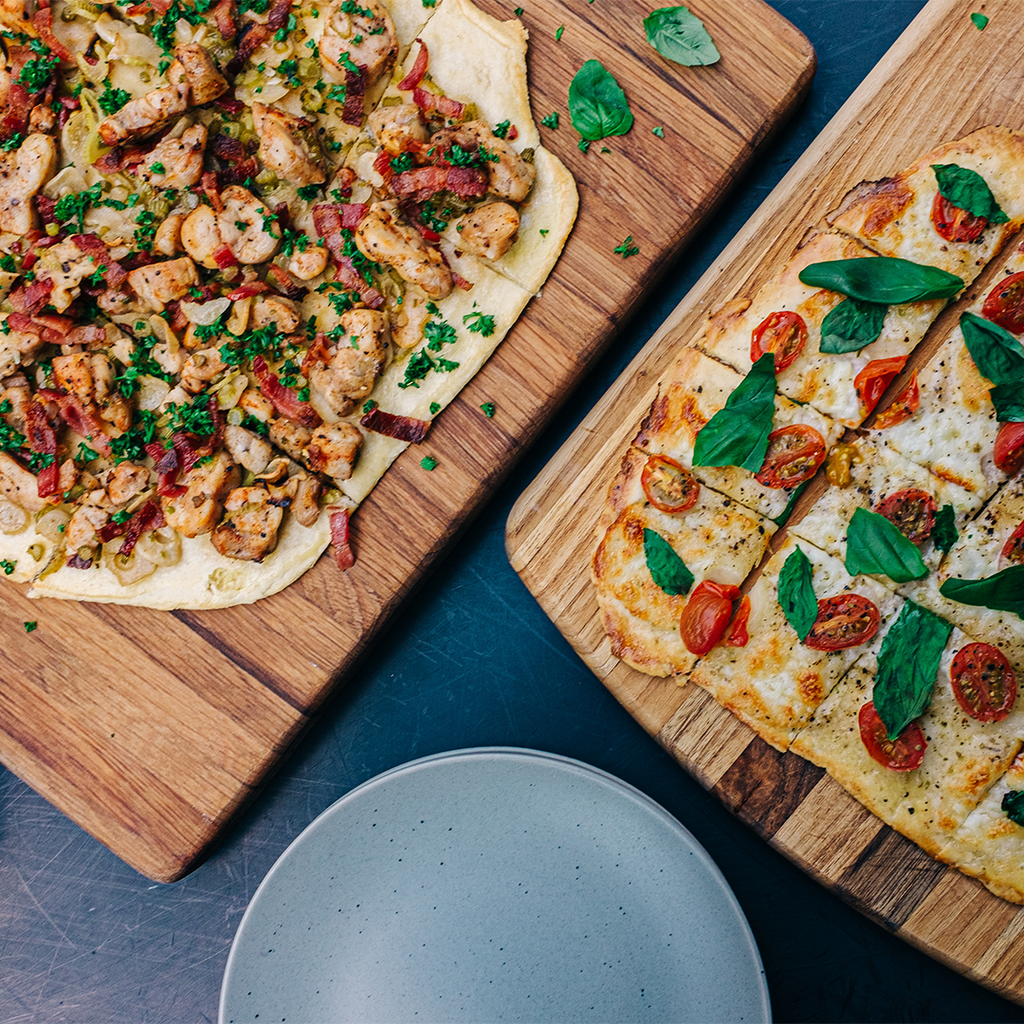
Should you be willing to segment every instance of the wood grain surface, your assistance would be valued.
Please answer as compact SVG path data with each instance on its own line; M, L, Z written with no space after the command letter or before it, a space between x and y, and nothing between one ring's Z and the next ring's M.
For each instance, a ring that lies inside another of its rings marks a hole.
M532 0L523 18L531 37L528 69L535 120L558 110L561 128L541 129L544 141L575 173L581 197L579 220L552 277L483 371L439 418L426 443L403 454L353 519L354 568L342 575L327 556L297 584L272 598L227 610L171 613L107 605L28 600L22 587L6 585L0 607L7 665L0 691L0 761L136 869L155 880L172 881L193 868L240 806L249 799L377 633L483 502L724 193L753 153L799 100L813 75L815 56L805 37L760 0L697 1L690 6L706 23L725 55L715 67L688 69L662 59L645 41L641 21L651 6L633 2L567 6L552 0ZM600 59L625 88L637 123L629 134L580 153L566 106L567 86L584 60ZM627 260L612 251L629 233L644 240L640 254ZM513 5L484 1L479 5L497 17L510 18ZM433 473L419 467L428 453L439 461ZM492 420L479 410L488 400L498 407Z
M894 173L939 143L992 123L1024 129L1024 1L1008 0L983 7L993 17L986 32L978 31L968 16L979 6L962 0L931 0L517 502L508 521L506 540L510 562L552 620L602 682L653 737L742 820L818 880L901 937L1008 998L1024 1004L1024 909L995 897L975 881L933 859L865 810L821 769L793 754L776 752L699 688L641 674L612 657L588 576L597 519L623 451L635 433L677 351L701 334L707 314L735 296L749 296L784 264L805 232L831 210L852 185ZM892 386L891 395L935 347L936 339L924 343ZM940 318L936 333L985 285L991 273Z

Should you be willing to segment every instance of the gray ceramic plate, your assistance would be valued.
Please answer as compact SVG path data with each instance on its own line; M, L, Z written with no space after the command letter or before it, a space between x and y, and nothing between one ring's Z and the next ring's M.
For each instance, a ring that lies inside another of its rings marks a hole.
M435 755L390 770L359 786L325 811L292 843L261 883L244 915L230 953L221 994L220 1024L284 1022L629 1021L770 1021L769 999L758 952L743 913L715 864L692 836L661 807L623 781L574 760L528 749L480 748Z

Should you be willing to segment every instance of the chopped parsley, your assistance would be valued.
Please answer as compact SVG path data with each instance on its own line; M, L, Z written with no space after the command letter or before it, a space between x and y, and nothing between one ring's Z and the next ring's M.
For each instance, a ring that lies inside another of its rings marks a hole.
M142 461L146 456L146 445L152 443L156 437L157 413L153 410L145 410L139 409L134 412L132 427L122 435L110 438L110 446L115 459L115 465L125 461Z
M0 565L5 575L11 575L14 571L16 567L16 561L12 561L5 559L0 560Z
M549 114L541 119L541 124L552 129L557 129L559 126L559 115L557 111L553 111Z
M480 407L487 418L491 418L495 415L496 407L494 402L485 402Z
M561 39L565 29L565 25L560 25L555 33L555 40L558 41Z
M26 621L23 623L26 633L30 633L36 629L38 625L37 621Z
M151 169L154 173L162 175L166 174L166 167L162 162L156 161L151 164Z
M412 166L412 157L410 153L402 153L397 157L390 159L389 163L391 170L395 173L399 173L410 170Z
M170 428L172 432L182 431L200 436L208 436L214 433L214 424L208 406L208 398L203 395L197 395L190 404L171 404L168 409L170 416Z
M497 137L502 139L506 138L511 126L510 120L506 120L497 124L493 129L493 134Z
M366 414L372 411L377 408L378 404L375 400L369 399L364 404L362 407L362 413Z
M236 340L241 343L237 345L228 343L220 347L220 355L223 362L230 366L238 366L253 359L258 355L273 354L283 337L276 323L270 323L265 326L248 332Z
M131 513L126 510L119 510L112 515L113 522L119 525L128 521L131 517Z
M106 114L113 114L122 108L131 98L131 94L126 90L113 87L108 77L104 82L104 91L97 98L97 103Z
M69 193L59 199L55 205L54 213L57 223L63 223L70 220L76 220L79 233L84 232L84 217L89 208L100 201L102 192L101 184L97 182L90 188L77 193Z
M445 344L454 344L457 340L457 335L454 327L443 321L429 321L424 328L424 335L427 340L427 348L433 351L440 351Z
M83 462L90 462L99 458L99 453L89 447L83 442L78 445L78 450L75 456L75 461Z
M657 126L652 129L652 134L660 138L664 138L665 134L664 126Z
M23 85L30 94L34 94L43 91L48 85L53 72L59 63L59 58L55 56L47 56L32 59L26 62L17 79L17 83Z
M430 415L435 415L441 411L441 405L435 401L430 403L429 409Z
M484 337L489 337L494 333L495 327L495 319L493 315L486 315L479 311L475 310L463 316L462 320L471 332L480 334Z
M3 150L9 152L19 148L23 140L24 136L20 133L14 132L11 136L0 145Z
M301 185L297 190L298 197L308 202L317 198L321 190L321 186L316 184Z
M420 466L427 471L432 471L438 466L438 460L431 456L426 456L421 459Z
M621 255L625 259L639 253L639 247L633 244L633 237L630 235L625 238L623 242L613 250L617 254Z

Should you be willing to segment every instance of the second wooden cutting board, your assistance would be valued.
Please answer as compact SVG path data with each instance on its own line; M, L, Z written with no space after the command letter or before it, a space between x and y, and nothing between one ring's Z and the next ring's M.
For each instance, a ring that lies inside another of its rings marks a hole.
M614 659L602 628L588 575L596 523L609 483L677 350L699 334L708 313L736 296L749 296L785 262L805 232L857 182L890 175L936 144L992 122L1024 129L1024 1L979 6L958 0L932 0L518 501L508 521L507 547L512 565L577 652L622 704L684 767L772 844L850 902L911 943L1008 998L1024 1003L1024 910L995 897L976 882L939 863L870 814L818 768L792 754L778 754L697 687L642 675ZM979 31L969 16L980 8L992 17L986 31Z
M532 0L522 17L531 37L528 68L535 121L559 114L560 128L543 127L543 140L575 173L581 199L578 223L552 276L486 367L433 427L428 442L405 453L353 518L356 567L342 575L326 557L292 588L265 601L221 611L168 613L113 606L28 600L22 588L5 586L0 611L7 660L0 692L0 760L135 868L161 882L175 880L195 865L237 810L253 793L382 627L495 487L743 168L802 95L814 71L814 54L805 37L761 0L693 1L724 56L713 68L685 68L662 59L645 41L642 22L652 5L628 2L563 5L555 0ZM567 85L588 58L599 59L624 86L636 121L629 134L580 151L566 108ZM482 0L484 10L504 20L513 16L514 4ZM627 260L613 250L631 233L643 245ZM439 462L433 473L420 467L425 454ZM487 401L497 406L492 419L480 410Z

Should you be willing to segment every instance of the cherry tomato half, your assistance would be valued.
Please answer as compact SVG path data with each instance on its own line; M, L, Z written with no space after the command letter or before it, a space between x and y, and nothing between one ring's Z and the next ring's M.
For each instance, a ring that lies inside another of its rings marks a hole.
M917 376L915 371L907 385L886 409L876 417L875 424L876 429L886 429L904 421L914 414L920 406L920 391Z
M880 625L880 612L876 605L867 598L855 593L846 593L818 601L818 615L803 643L811 649L827 651L845 649L865 643L875 635Z
M954 656L950 671L953 693L960 707L971 717L982 722L993 722L1003 720L1012 710L1017 692L1017 682L1016 675L1004 654L995 647L986 643L974 642L963 647Z
M936 230L944 240L955 242L974 242L980 237L988 223L986 218L976 216L956 206L937 191L932 207L931 218Z
M907 357L890 357L869 362L855 377L854 384L866 414L872 411L891 381L903 368Z
M755 478L766 487L790 489L812 477L824 461L826 454L826 445L823 437L816 429L804 424L796 424L774 430L769 434L767 451L763 465Z
M700 484L687 469L674 459L663 455L653 455L648 458L641 475L641 485L644 493L651 505L660 510L669 513L682 513L693 507L697 501L700 491Z
M799 314L791 311L783 311L770 313L752 332L750 355L751 361L755 362L764 354L771 352L775 354L775 371L779 373L793 363L806 344L808 333L805 321Z
M994 446L994 460L996 467L1009 476L1016 474L1024 465L1024 422L1011 422L1003 422L999 428Z
M885 727L873 703L869 701L861 707L858 717L858 721L862 741L870 756L877 762L887 769L902 772L911 771L918 767L923 759L927 743L920 727L916 722L911 722L895 740L890 740Z
M898 491L886 497L880 502L875 511L890 521L910 540L916 544L921 544L929 537L934 526L934 517L938 504L928 492L920 489L911 488Z
M1001 563L1000 568L1016 564L1024 564L1024 521L1023 519L1006 542L1001 552Z
M711 580L702 580L691 593L680 617L680 633L685 646L692 654L704 656L723 639L733 612L733 603L739 596L739 589L733 585L717 583Z
M1007 277L998 283L987 296L982 307L982 316L1014 334L1024 333L1024 272L1018 272Z
M746 646L749 641L748 623L751 610L751 601L749 595L743 595L725 640L726 646L741 647Z

